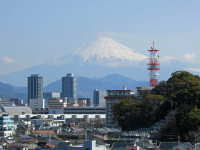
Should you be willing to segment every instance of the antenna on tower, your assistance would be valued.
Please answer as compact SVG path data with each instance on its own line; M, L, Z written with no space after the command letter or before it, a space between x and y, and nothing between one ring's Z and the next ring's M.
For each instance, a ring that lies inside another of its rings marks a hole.
M159 56L158 51L160 50L156 50L154 46L154 40L153 43L153 48L152 46L150 50L147 50L150 52L149 59L149 63L146 65L148 65L148 69L150 72L149 71L150 79L150 86L151 88L156 86L158 83L158 78L157 78L159 74L158 75L158 70L160 70Z
M154 40L153 42L153 51L154 49Z

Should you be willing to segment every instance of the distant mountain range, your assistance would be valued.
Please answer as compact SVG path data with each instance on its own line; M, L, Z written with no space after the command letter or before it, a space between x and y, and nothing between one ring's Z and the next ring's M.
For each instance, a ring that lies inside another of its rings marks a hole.
M133 80L141 81L142 80L147 80L149 79L147 67L148 60L146 55L142 54L142 52L147 52L146 50L139 52L127 47L120 43L113 40L112 38L101 37L96 40L86 47L74 50L74 52L63 56L63 57L47 62L43 64L31 67L24 70L19 71L10 73L5 75L0 75L0 81L11 84L17 86L26 86L27 82L27 77L33 74L40 74L44 79L44 84L45 86L59 79L67 73L73 73L77 76L83 76L91 78L101 78L107 75L112 74L119 74L127 77ZM174 70L177 70L172 65L168 68L161 68L160 74L162 75L162 79L167 79Z
M27 91L27 77L33 74L39 74L43 76L44 86L44 91L48 91L61 92L61 78L67 73L72 73L76 76L78 76L78 80L77 93L78 97L92 97L93 91L95 89L103 90L114 89L122 89L123 86L126 85L127 89L134 89L138 86L148 86L148 81L149 79L147 67L148 60L146 55L127 47L118 42L114 41L113 39L104 37L100 37L95 41L90 44L86 47L74 50L74 52L66 55L62 57L52 61L16 72L14 72L4 75L0 75L0 81L5 82L0 84L0 95L3 99L7 99L11 97L18 97L26 99ZM161 65L161 70L158 72L161 74L160 79L163 80L167 80L170 76L173 71L180 70L184 69L183 65L177 69L176 63L167 67ZM11 86L11 84L15 86ZM3 84L8 83L10 84Z
M99 79L95 79L84 77L78 76L77 79L77 93L78 97L87 97L92 98L94 89L105 90L110 90L114 89L119 90L117 89L122 89L123 86L126 85L127 89L136 89L136 87L143 86L147 87L149 84L149 82L147 81L136 81L118 74L113 74L109 75ZM15 87L11 85L0 82L0 97L3 99L7 99L15 97L18 97L24 99L26 102L27 92L27 88L25 87ZM61 79L60 79L44 87L44 92L61 92Z
M27 88L25 87L16 87L9 84L7 84L0 82L0 98L3 100L7 100L11 98L17 98L26 99Z
M83 77L77 77L77 93L78 97L92 97L94 89L105 90L110 90L114 89L118 90L123 88L124 84L125 85L127 89L136 89L136 87L143 86L147 87L149 84L149 82L147 81L136 81L126 77L122 76L118 74L112 74L110 75L109 75L99 79L94 79ZM48 92L53 91L57 92L61 92L61 79L60 79L48 85L44 88L44 91Z

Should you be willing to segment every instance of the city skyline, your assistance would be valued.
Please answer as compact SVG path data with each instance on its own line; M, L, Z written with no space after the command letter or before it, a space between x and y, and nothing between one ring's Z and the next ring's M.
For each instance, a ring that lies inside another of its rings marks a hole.
M199 46L200 34L200 18L199 0L175 0L162 1L106 0L58 0L36 0L32 1L22 0L18 1L9 0L0 2L0 109L0 149L68 149L72 150L81 149L93 150L144 149L200 149L199 137L200 121L200 64L198 60L200 56Z

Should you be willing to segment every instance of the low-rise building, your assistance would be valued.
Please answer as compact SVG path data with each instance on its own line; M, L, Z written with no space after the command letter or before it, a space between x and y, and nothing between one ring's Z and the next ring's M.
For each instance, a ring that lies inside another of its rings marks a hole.
M62 99L58 98L51 98L48 100L49 112L51 114L63 114L63 109L67 106L67 102Z
M43 97L45 100L45 107L48 108L48 100L51 98L60 98L61 96L61 94L57 92L45 92L43 93Z
M5 113L6 113L13 116L16 115L31 114L32 114L32 111L30 107L22 106L14 106L12 107L4 107Z
M64 114L106 114L106 108L104 107L65 107L64 110Z
M79 106L84 106L82 107L87 106L91 106L92 104L92 99L90 98L78 98L78 102Z
M148 87L135 87L137 88L137 92L138 100L141 101L143 100L143 96L150 94L150 92L152 89Z
M82 145L75 145L73 146L71 145L67 147L67 150L106 150L106 146L102 145L96 145L96 141L94 140L92 141L84 141L84 144Z
M51 135L51 136L57 134L53 131L55 130L32 130L32 132L35 136L39 136L48 137Z
M78 106L83 107L85 107L87 103L87 100L85 99L78 99L77 103L78 101Z
M29 106L32 110L39 109L44 109L45 107L45 99L41 98L37 98L35 99L29 99Z
M24 104L23 105L23 100L19 98L12 98L8 100L12 102L16 105L14 106L23 106Z
M5 137L12 136L14 133L14 122L11 118L11 115L6 114L2 113L4 114L0 114L0 135L1 137Z
M11 101L0 100L0 103L4 106L15 106L15 103Z

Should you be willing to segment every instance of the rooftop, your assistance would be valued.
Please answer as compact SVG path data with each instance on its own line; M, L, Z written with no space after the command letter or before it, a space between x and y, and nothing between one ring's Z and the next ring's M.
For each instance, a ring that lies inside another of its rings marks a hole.
M32 130L32 133L44 134L55 135L55 134L54 130Z
M13 115L28 114L32 114L32 111L30 107L22 106L7 106L5 107L4 108L6 113Z

